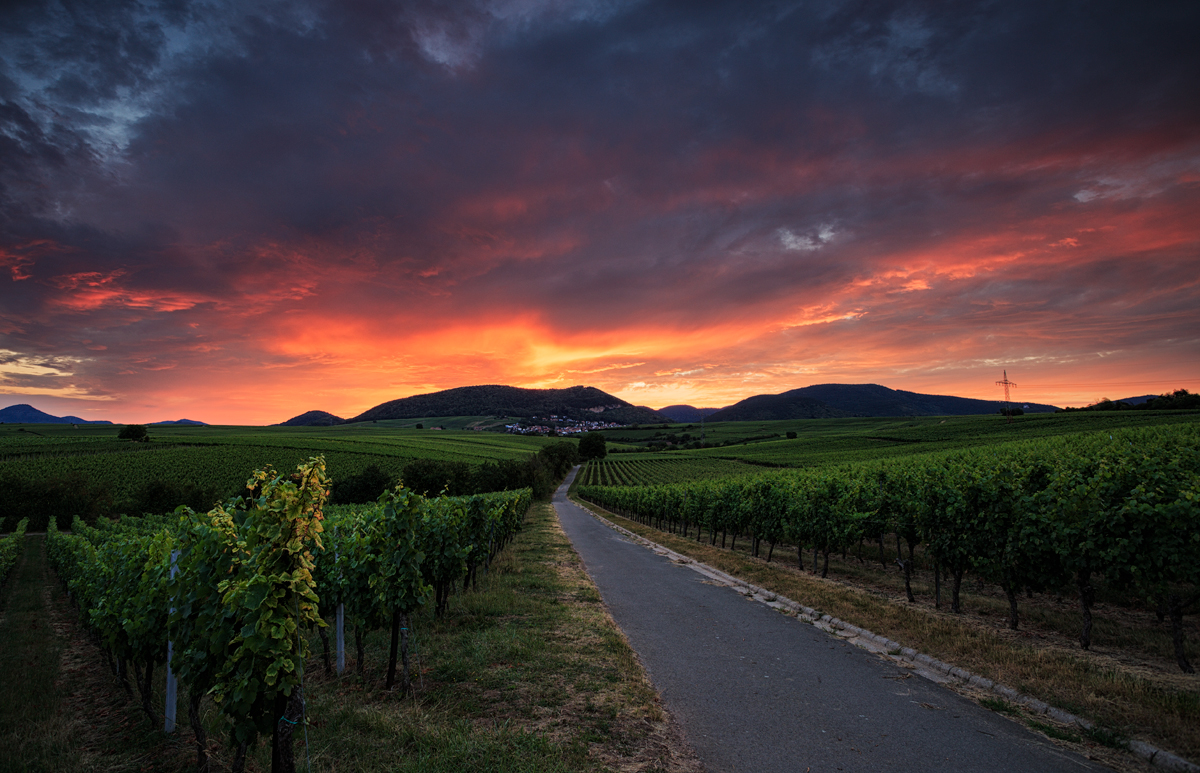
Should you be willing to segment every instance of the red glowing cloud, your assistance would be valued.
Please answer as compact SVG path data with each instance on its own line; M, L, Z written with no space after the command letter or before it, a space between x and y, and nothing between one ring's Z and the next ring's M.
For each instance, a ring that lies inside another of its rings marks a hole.
M1056 4L1007 4L979 12L944 8L937 15L879 9L766 16L752 3L680 11L653 3L528 9L520 24L483 0L469 14L414 8L397 17L358 6L290 16L211 8L201 26L149 11L135 25L123 9L96 3L87 29L45 8L5 29L13 60L46 64L17 78L0 118L0 396L96 419L271 423L314 408L349 416L396 397L471 384L593 385L637 404L723 404L820 382L876 383L916 391L996 398L995 382L1006 368L1023 400L1064 405L1200 385L1200 102L1189 30L1199 22L1140 7L1098 21ZM121 33L150 55L136 62L104 43Z

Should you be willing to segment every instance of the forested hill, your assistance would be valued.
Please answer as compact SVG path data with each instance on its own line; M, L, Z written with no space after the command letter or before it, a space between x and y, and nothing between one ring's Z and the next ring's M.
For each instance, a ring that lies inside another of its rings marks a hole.
M312 410L294 417L275 426L331 426L345 423L345 420L337 416L327 412L318 410Z
M579 420L588 419L626 424L664 422L669 420L650 409L633 405L593 387L577 386L561 389L527 389L508 386L488 385L463 387L393 400L372 408L348 421L355 422L376 420L458 416L506 416L526 418L556 416Z
M688 405L671 405L657 410L657 412L676 423L693 423L701 421L701 417L707 417L720 410L719 408L699 408Z
M708 416L708 421L754 421L810 418L963 415L996 413L1003 407L1000 400L983 400L951 396L922 394L892 389L877 384L821 384L802 388L775 395L760 395L749 398ZM1013 405L1027 413L1056 411L1055 406L1013 400Z

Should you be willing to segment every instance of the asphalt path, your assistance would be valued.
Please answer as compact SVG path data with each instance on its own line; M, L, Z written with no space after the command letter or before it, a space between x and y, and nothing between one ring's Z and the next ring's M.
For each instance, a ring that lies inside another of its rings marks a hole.
M738 772L911 771L982 772L1030 771L1108 771L1097 764L1058 748L1043 737L901 667L727 588L634 542L596 520L565 496L574 472L554 495L553 503L564 530L596 584L603 599L706 768L713 773Z

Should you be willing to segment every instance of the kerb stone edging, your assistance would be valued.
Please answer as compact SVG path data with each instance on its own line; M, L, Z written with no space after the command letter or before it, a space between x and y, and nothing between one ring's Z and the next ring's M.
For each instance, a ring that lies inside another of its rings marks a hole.
M730 587L739 588L744 595L781 611L787 611L804 620L859 647L896 660L910 663L921 676L940 683L955 681L992 692L1035 713L1047 716L1061 723L1087 730L1094 726L1091 722L1010 688L918 652L877 634L832 617L768 590L752 584L656 543L614 523L586 507L586 511L603 524L677 563ZM1141 741L1130 740L1127 747L1131 752L1155 766L1174 773L1200 773L1200 766L1171 753Z

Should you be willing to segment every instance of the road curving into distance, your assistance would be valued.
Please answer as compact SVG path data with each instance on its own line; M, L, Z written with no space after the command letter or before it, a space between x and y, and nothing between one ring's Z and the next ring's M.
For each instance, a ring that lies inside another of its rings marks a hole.
M553 503L563 528L597 586L608 609L638 655L669 710L673 713L709 772L787 773L912 771L968 773L1108 771L1099 764L1058 748L1041 736L899 666L720 585L632 541L598 521L565 496L576 469L554 495Z

